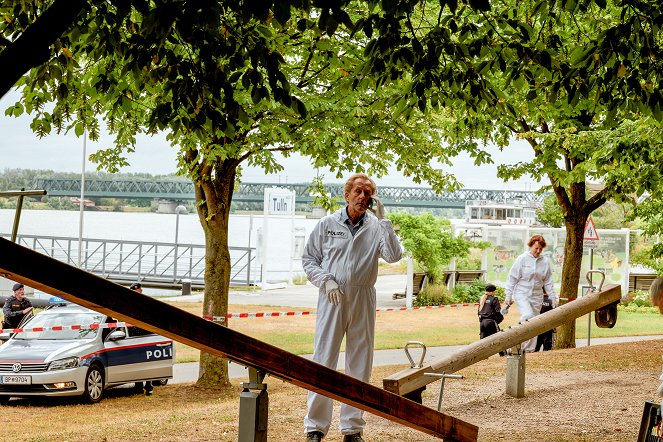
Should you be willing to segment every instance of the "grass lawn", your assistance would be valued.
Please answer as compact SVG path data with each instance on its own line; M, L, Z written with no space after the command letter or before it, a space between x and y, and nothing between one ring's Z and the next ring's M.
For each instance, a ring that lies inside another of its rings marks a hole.
M387 312L377 312L375 349L401 348L409 341L422 341L428 346L464 345L473 342L479 338L479 326L475 307L459 307L422 310L414 310ZM285 317L250 318L229 318L229 327L237 331L299 355L312 353L315 322L315 316L289 316ZM656 313L632 313L620 309L616 326L611 329L598 328L592 318L591 331L591 338L606 337L650 335L663 334L663 316ZM313 310L308 308L282 307L247 305L230 305L229 312L307 311ZM178 342L176 350L178 362L198 361L199 351ZM587 316L576 319L576 337L579 339L587 337ZM197 315L202 314L202 303L176 303L174 305ZM514 306L500 326L504 329L518 322L519 314Z

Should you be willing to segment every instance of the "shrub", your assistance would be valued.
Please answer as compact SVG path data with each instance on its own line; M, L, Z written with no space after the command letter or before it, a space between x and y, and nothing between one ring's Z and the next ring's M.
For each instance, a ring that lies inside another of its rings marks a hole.
M462 258L458 258L456 261L456 270L474 270L481 269L481 257L466 257Z
M449 290L445 285L433 284L428 284L424 289L419 292L417 296L413 301L413 305L417 307L430 306L435 306L449 304L451 298Z
M652 307L650 300L650 296L648 292L639 290L629 294L628 298L622 301L622 306L645 307Z
M387 214L387 216L395 226L399 226L399 236L404 249L411 255L415 262L425 270L431 278L437 279L442 276L442 268L450 262L452 258L461 258L468 255L471 242L462 237L456 237L451 230L451 224L448 219L438 218L427 212L415 215L403 212Z
M486 282L481 280L476 280L468 284L457 284L454 288L451 298L453 303L477 303L485 292ZM505 289L502 287L497 287L495 294L498 299L503 300L505 295Z

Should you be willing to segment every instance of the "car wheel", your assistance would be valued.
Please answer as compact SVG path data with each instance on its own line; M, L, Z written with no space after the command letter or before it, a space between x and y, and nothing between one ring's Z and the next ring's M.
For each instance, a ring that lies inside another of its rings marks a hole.
M88 403L97 403L103 398L104 392L104 374L102 369L98 365L94 365L89 368L85 378L85 387L83 395L84 401Z
M168 383L168 379L160 379L158 380L152 381L153 385L156 386L164 386Z

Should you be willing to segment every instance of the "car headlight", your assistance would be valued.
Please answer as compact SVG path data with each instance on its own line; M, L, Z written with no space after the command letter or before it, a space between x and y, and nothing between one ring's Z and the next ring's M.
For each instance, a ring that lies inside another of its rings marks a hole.
M53 361L49 365L48 370L57 370L64 369L75 368L79 366L79 357L69 357Z

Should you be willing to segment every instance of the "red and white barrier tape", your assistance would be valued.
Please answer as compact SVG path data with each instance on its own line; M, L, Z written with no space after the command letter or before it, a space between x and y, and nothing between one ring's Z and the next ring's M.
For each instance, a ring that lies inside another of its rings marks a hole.
M316 311L305 311L299 312L289 311L287 312L266 312L244 313L229 313L226 317L227 319L234 318L256 318L269 317L292 316L316 316ZM479 305L478 303L468 303L464 304L456 304L433 306L410 307L384 308L376 309L376 312L387 312L411 310L424 310L446 308L475 307ZM203 318L209 321L223 321L225 317L219 316L204 315Z
M124 322L113 322L111 323L104 323L84 325L55 326L49 327L20 328L10 329L0 329L0 333L6 332L10 333L31 332L56 331L71 330L99 329L127 327L132 327L135 325ZM255 318L272 317L295 316L316 316L316 311L301 311L299 312L291 311L279 312L229 313L226 317L220 316L203 315L203 319L210 321L222 322L226 319L235 318ZM376 312L388 312L412 310L427 310L445 308L476 307L480 303L466 303L462 304L454 304L433 306L382 308L376 309ZM563 300L573 301L577 298L560 298Z
M64 326L38 327L26 328L0 329L0 333L10 333L33 332L56 331L79 330L85 330L89 329L91 330L111 328L129 327L133 327L133 324L122 322L114 322L110 323L98 323L83 325L77 325L79 324Z

